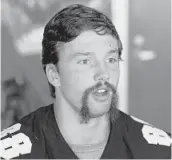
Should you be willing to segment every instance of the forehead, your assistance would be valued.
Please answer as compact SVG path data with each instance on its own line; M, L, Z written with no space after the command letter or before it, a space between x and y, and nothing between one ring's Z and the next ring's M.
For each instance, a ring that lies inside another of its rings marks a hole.
M60 48L60 53L63 53L59 56L65 57L63 56L67 57L66 56L70 57L77 53L79 53L92 52L96 54L99 53L99 54L108 52L111 50L115 50L119 48L117 40L111 35L107 34L103 35L100 35L93 31L84 31L77 37L72 41L67 43L63 43Z

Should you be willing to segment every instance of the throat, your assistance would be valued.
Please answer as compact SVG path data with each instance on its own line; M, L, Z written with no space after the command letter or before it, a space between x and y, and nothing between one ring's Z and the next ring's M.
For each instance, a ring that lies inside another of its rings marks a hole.
M68 140L68 144L75 145L84 145L86 146L100 144L102 142L108 141L107 140L109 136L110 131L109 127L107 127L103 129L103 128L88 129L87 130L85 129L82 130L82 128L79 132L79 130L75 132L73 132L73 136L71 138L73 139Z
M77 123L79 124L73 124L69 123L65 125L66 124L62 125L62 123L59 127L60 130L65 140L68 144L77 145L90 145L97 144L103 141L108 138L110 131L109 121L107 121L103 120L103 119L96 122L95 121L91 121L91 118L90 120L87 124L83 124Z
M107 139L106 139L101 142L96 144L84 145L70 145L71 148L76 155L81 159L99 159L101 156L107 143Z
M64 110L65 107L57 106L55 107L54 105L55 116L58 127L65 141L69 144L80 145L84 145L95 144L99 143L109 136L110 129L110 125L109 116L105 114L97 118L90 118L89 122L85 124L81 123L76 114L76 112L70 111L69 110L69 109Z

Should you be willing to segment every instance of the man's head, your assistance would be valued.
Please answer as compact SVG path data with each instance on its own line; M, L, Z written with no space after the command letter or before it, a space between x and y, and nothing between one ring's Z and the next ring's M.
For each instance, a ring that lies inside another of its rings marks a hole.
M42 58L42 63L50 85L52 97L55 97L55 89L75 111L79 112L84 119L84 120L95 117L98 117L108 112L114 116L117 99L117 94L116 90L119 78L119 61L121 58L122 45L117 32L111 21L103 14L91 8L80 5L71 5L56 14L48 23L45 28L43 38L42 47L43 45Z

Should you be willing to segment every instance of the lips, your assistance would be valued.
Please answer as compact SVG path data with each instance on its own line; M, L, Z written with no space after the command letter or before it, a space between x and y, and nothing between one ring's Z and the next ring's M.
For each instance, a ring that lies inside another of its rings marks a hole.
M100 102L104 102L104 101L108 100L108 99L110 95L110 90L108 88L104 87L105 88L99 88L93 91L92 96L93 94L93 99Z
M97 89L92 93L98 96L102 96L107 94L109 91L107 88L101 88Z

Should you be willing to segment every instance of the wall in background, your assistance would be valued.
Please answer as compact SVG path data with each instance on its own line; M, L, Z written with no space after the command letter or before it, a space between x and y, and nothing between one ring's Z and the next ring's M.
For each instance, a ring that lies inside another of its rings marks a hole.
M170 42L171 28L171 1L169 0L161 1L163 0L131 0L129 6L130 4L129 39L129 51L128 55L129 71L129 90L128 94L129 104L129 113L154 125L167 131L171 131L171 91L171 46Z

